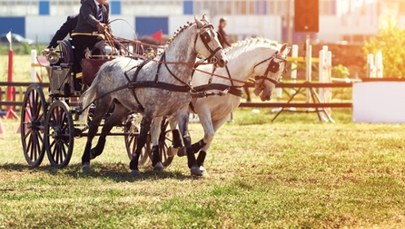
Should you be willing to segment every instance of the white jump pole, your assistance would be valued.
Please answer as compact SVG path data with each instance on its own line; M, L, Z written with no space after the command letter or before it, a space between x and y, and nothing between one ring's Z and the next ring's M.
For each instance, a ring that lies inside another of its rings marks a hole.
M298 63L297 65L298 61L297 59L299 56L299 46L296 44L294 44L293 46L292 44L291 57L296 59L291 63L291 79L292 83L296 83L297 81ZM297 92L296 91L295 89L294 89L290 89L290 93L291 95ZM295 107L291 107L290 109L291 111L295 111L296 109Z
M319 61L318 65L319 69L319 82L325 82L325 81L327 77L326 75L328 73L325 71L326 67L326 56L328 48L327 46L323 46L323 47L319 52ZM319 97L322 103L323 101L324 103L324 88L319 88Z
M376 77L379 78L383 78L383 68L384 70L383 63L383 58L381 50L379 53L378 51L376 55L375 56L375 61Z
M376 78L376 70L374 62L374 55L372 54L368 54L367 59L367 76L370 78Z
M332 82L331 77L332 79L332 52L330 51L328 51L326 57L326 77L325 82L330 83ZM332 88L325 88L324 95L324 102L327 103L331 102L332 98ZM329 108L326 108L325 110L329 115L331 118L332 114L332 110L329 106Z
M297 70L298 64L297 66L297 61L293 61L291 64L291 70L292 68L291 75L291 79L293 83L296 83L297 77ZM291 53L292 58L298 58L298 54L299 46L295 44L291 46L293 47L292 48ZM292 94L294 90L291 90L291 92Z
M35 66L38 62L37 61L37 51L36 49L32 49L31 52L31 74L32 82L36 82L37 80L36 74L37 75L36 71Z

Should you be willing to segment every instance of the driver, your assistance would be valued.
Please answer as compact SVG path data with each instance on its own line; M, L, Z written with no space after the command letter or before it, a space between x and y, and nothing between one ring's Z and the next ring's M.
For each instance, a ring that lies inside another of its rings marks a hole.
M76 76L76 78L80 78L81 66L80 62L84 57L84 51L87 49L92 50L95 44L100 41L104 39L103 33L108 30L109 10L109 6L106 0L84 0L81 6L77 24L72 34L72 44L74 45L75 49L73 72Z

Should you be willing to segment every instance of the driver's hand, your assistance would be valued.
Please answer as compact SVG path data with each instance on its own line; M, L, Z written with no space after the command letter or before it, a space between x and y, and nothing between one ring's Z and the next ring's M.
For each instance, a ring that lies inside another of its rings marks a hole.
M98 31L100 32L104 32L107 28L107 25L104 23L98 23L96 26Z
M47 49L42 50L42 54L43 56L47 56L49 54L50 50L51 49L45 48Z

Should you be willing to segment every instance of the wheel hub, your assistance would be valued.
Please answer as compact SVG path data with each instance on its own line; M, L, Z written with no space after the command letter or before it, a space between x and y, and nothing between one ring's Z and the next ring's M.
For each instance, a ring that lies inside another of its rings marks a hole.
M37 130L39 130L41 125L41 122L38 120L31 120L33 121L29 122L26 124L28 129Z
M59 127L54 127L53 130L50 135L52 138L57 139L61 138L63 133L62 132L61 128Z

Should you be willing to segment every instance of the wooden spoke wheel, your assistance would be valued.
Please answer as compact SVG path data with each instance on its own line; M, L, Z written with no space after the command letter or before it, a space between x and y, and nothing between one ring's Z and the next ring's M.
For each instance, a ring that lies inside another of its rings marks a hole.
M21 111L21 122L20 127L22 146L24 155L27 162L29 166L33 168L39 166L42 162L45 153L44 140L44 126L47 110L47 104L42 90L40 86L36 84L33 84L28 87L24 97L23 103Z
M55 101L50 107L47 115L45 129L45 144L48 158L52 166L58 168L62 168L68 165L71 158L74 145L74 129L72 116L66 103L62 101Z
M134 121L135 117L130 117L124 127L124 132L125 144L128 156L130 160L132 159L136 149L137 143L137 138L139 134L139 129L137 125L136 125ZM149 161L151 150L151 142L150 137L148 134L147 140L139 158L139 165L144 165Z
M161 156L162 162L163 163L164 167L168 167L172 162L174 158L174 155L170 155L170 151L173 144L173 137L172 130L167 130L168 124L169 126L169 121L165 118L162 123L161 132L159 139L159 152Z

